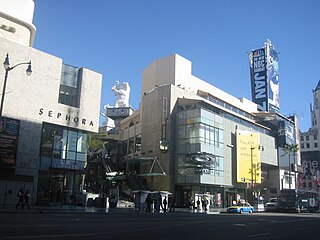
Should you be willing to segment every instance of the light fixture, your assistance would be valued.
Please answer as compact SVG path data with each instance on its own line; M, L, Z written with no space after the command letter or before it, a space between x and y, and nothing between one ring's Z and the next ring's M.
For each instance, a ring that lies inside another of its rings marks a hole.
M162 141L161 139L160 144L159 146L161 151L164 152L168 151L169 147L169 143L167 141L163 140Z
M27 76L30 76L32 72L31 67L31 61L27 62L19 63L15 65L12 67L10 67L10 65L9 56L7 52L5 59L5 62L4 60L3 65L5 69L5 76L3 86L1 99L0 112L0 119L2 116L3 107L4 101L5 91L8 77L9 71L13 70L16 67L20 65L28 65L28 67L26 71Z

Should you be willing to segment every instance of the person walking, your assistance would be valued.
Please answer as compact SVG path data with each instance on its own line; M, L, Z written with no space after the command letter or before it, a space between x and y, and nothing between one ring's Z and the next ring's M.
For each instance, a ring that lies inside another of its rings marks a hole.
M25 191L23 198L24 196L24 202L22 206L22 210L26 204L27 205L27 209L30 210L29 200L31 195L30 194L28 189L27 188L26 193Z
M169 212L174 212L175 210L175 203L176 205L175 200L175 195L173 195L170 202L170 208Z
M150 213L151 211L151 205L153 201L150 193L149 193L146 198L145 200L147 207L146 208L146 212Z
M163 201L163 212L166 213L167 209L167 204L168 204L166 195Z
M23 208L24 200L24 193L22 188L21 187L17 195L18 199L18 203L16 204L16 208L17 210L20 205L21 209Z

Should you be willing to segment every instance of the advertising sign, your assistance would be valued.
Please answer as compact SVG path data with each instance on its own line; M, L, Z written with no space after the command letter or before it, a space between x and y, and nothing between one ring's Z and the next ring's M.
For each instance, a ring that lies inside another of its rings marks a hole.
M237 146L236 144L237 152L237 182L251 183L253 179L253 183L261 183L261 166L259 145L260 143L260 134L246 131L237 130Z
M18 141L20 122L21 121L17 120L6 118L2 117L4 118L0 118L0 165L5 166L15 166L16 162L16 156Z
M267 66L267 72L268 90L268 94L269 112L279 112L280 101L279 100L279 73L278 58L278 54L274 49L272 45L268 44L266 48Z
M258 106L258 110L261 111L268 111L268 102L267 74L266 64L265 53L265 49L263 48L261 49L255 50L251 52L250 58L250 62L251 82L252 96L253 102L255 102Z
M282 147L286 145L294 144L295 142L295 137L294 126L292 123L282 120L284 121L279 121L278 126L278 145Z

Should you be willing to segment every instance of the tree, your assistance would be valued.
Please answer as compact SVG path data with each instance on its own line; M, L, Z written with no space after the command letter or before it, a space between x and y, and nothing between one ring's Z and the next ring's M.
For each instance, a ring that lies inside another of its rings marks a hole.
M289 165L289 189L291 189L291 155L293 155L294 159L294 164L296 164L296 154L299 150L299 145L297 144L286 144L282 149L284 150L285 154L282 156L288 155ZM296 186L296 181L295 184Z

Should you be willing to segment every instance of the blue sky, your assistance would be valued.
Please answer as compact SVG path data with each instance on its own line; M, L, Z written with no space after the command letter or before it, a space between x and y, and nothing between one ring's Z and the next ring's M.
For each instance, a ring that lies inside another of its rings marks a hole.
M37 29L34 45L35 48L63 59L64 63L79 67L85 67L103 74L101 109L107 104L113 105L116 98L111 90L116 80L129 82L131 87L130 104L134 109L138 109L140 100L141 78L143 69L157 59L176 53L192 61L194 75L204 80L238 98L245 97L251 100L250 76L247 53L251 50L261 48L267 39L271 40L279 54L280 112L284 115L296 113L299 118L301 130L306 131L310 126L310 104L313 100L312 91L320 79L320 48L319 44L320 34L320 0L271 0L267 1L253 0L92 0L34 0L35 4L34 24Z

